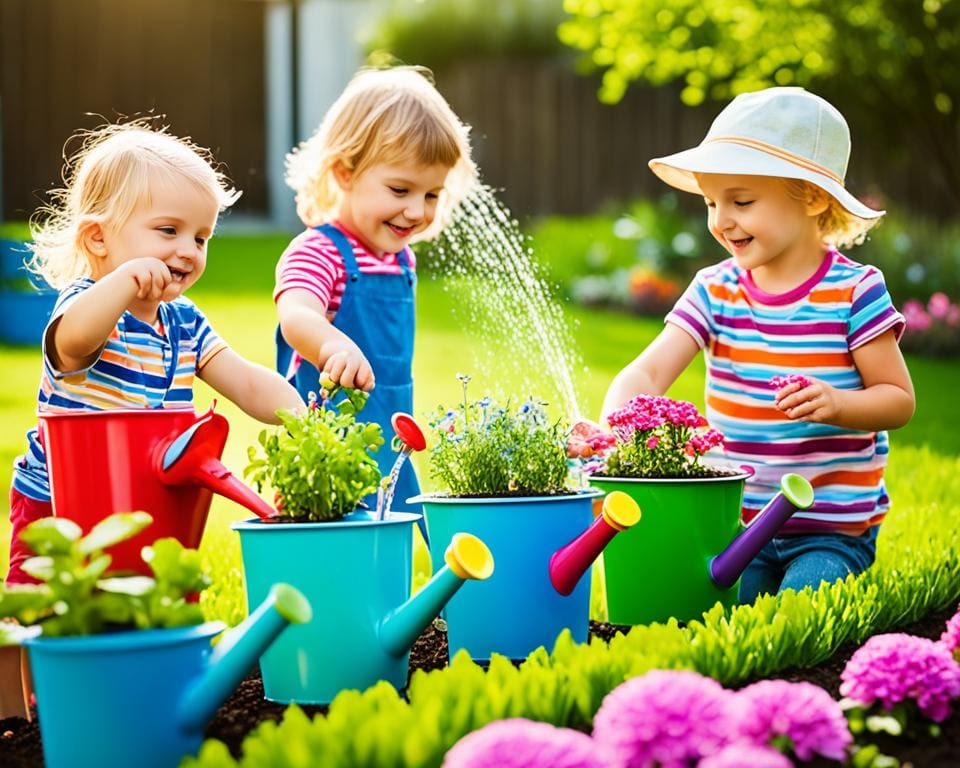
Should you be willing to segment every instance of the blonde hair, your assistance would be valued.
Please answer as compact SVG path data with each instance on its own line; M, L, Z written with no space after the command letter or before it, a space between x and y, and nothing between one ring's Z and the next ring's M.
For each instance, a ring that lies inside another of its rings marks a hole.
M165 126L152 127L153 118L141 118L122 123L106 124L88 131L78 131L64 145L63 187L48 191L50 203L37 210L30 220L33 254L27 266L56 289L63 288L73 280L89 275L91 255L86 252L80 233L82 225L93 218L115 227L122 226L139 204L149 200L151 183L158 173L186 179L211 196L221 211L233 204L239 196L216 165L209 151L194 144L191 140L170 135ZM72 154L68 154L69 145L78 139L81 146Z
M388 69L361 69L353 78L326 114L317 131L286 157L286 182L296 193L297 213L306 226L319 225L335 216L341 201L341 192L333 173L338 162L356 177L375 164L384 163L395 164L442 165L451 168L431 231L423 234L428 237L438 232L452 203L464 196L476 180L476 169L471 158L469 132L431 82L429 70L421 67L401 66Z
M789 195L799 201L824 200L828 203L826 209L817 216L817 223L823 240L841 249L852 247L863 243L869 230L879 222L881 218L865 219L858 217L851 213L830 193L809 181L791 178L782 178Z

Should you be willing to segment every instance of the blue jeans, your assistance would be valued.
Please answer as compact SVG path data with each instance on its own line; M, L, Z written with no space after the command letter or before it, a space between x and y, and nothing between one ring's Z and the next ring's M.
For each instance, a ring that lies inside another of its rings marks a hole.
M801 590L807 586L818 588L822 582L832 583L850 574L859 575L874 562L878 527L874 526L858 537L841 534L813 534L776 537L768 543L746 568L741 578L739 590L739 603L750 604L762 593L775 594L788 589Z

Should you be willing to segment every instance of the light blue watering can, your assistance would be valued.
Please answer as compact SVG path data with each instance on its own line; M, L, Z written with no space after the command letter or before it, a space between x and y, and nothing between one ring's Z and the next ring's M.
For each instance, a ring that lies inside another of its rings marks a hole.
M328 704L342 689L363 689L382 679L400 689L406 686L410 646L467 579L482 580L493 574L493 559L487 546L477 537L462 533L451 536L443 558L444 564L418 593L410 598L412 577L413 528L421 515L387 511L380 520L365 512L354 512L337 521L297 523L252 520L232 524L240 536L248 603L255 604L264 597L275 578L296 585L319 610L311 621L289 630L263 656L260 663L266 699L283 703ZM482 585L468 584L463 589L482 589Z
M119 632L101 635L45 638L41 636L22 641L28 649L36 694L45 768L176 768L184 756L198 751L207 722L264 651L289 624L301 624L311 619L311 606L300 592L286 584L275 584L267 592L263 601L243 623L224 635L214 648L210 642L226 628L220 621L182 628Z

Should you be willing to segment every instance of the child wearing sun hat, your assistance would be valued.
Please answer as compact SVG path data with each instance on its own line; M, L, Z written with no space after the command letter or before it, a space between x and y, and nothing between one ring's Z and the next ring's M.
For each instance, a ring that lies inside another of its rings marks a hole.
M844 118L829 102L799 87L777 87L737 96L716 118L703 141L695 148L649 161L650 168L669 185L704 197L709 230L728 254L723 261L700 271L671 311L659 336L615 377L604 399L604 416L638 394L662 395L702 349L706 359L705 409L710 425L724 433L725 458L755 469L745 488L741 517L747 525L776 493L783 473L803 474L815 487L816 501L810 509L797 512L743 573L740 601L751 602L759 594L818 585L864 571L873 562L877 530L890 506L883 478L889 447L887 431L907 424L916 406L911 380L897 343L904 326L877 268L856 262L839 251L859 244L884 213L862 203L843 187L850 151L850 133Z

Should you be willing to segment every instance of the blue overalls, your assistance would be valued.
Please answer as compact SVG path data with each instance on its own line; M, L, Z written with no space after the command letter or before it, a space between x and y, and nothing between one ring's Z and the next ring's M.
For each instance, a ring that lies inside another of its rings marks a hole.
M402 274L361 274L351 246L345 235L330 223L315 228L329 238L337 248L346 272L346 285L333 325L349 337L363 352L374 372L375 386L358 418L363 421L379 423L386 443L374 454L383 477L389 475L397 455L390 446L394 433L390 420L394 412L413 413L412 366L415 319L415 294L416 276L410 265L406 248L397 255ZM419 484L409 460L401 468L391 510L421 513L421 507L406 505L406 499L420 494ZM290 381L306 401L309 392L318 392L319 370L312 364L303 359ZM294 351L285 340L278 326L276 333L277 368L283 375L287 374ZM372 512L376 507L376 493L363 499ZM421 519L421 531L425 533Z

